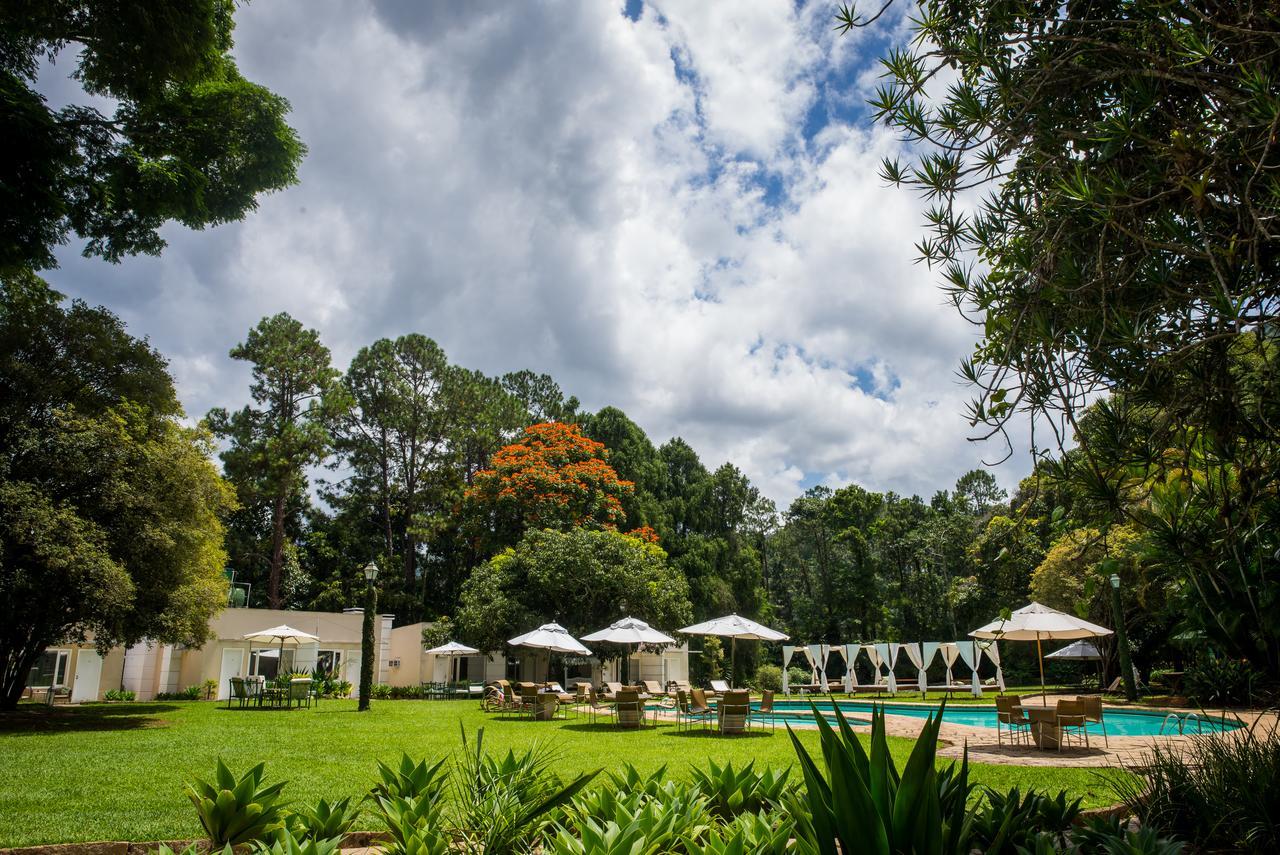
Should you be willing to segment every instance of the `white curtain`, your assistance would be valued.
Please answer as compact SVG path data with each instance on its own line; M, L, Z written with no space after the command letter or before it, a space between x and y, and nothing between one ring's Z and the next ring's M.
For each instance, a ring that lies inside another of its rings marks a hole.
M977 669L979 660L981 655L973 641L961 641L956 643L962 659L972 670L971 685L972 694L976 697L980 697L982 693L981 684Z
M959 655L959 649L956 643L940 643L939 650L946 665L946 682L948 686L954 684L953 666Z
M880 655L877 645L871 644L864 644L861 648L866 654L871 663L874 675L873 680L873 685L877 685L881 684L882 680L881 668L883 661Z
M901 645L901 649L907 656L912 663L918 670L918 686L923 695L927 691L927 676L923 665L923 661L919 644L915 643L907 643Z
M896 678L893 669L897 651L898 644L883 643L874 645L881 661L887 669L886 680L887 687L890 694L896 694L897 687Z
M789 682L788 665L796 649L796 646L782 646L782 691L784 695L789 695Z
M1006 687L1002 669L1000 655L998 645L998 641L993 640L982 648L986 654L991 660L996 667L996 679L999 690L1003 693Z
M848 674L850 669L848 664L847 649L847 645L836 645L833 649L841 658L845 665L845 676L843 679L844 692L849 692L849 679Z
M926 671L931 665L941 646L939 642L924 642L922 645L922 661L921 668ZM925 676L926 689L927 691L927 672Z
M858 686L858 682L855 668L858 655L862 647L857 644L848 644L844 646L844 652L847 668L845 682L845 688L847 692L852 692L854 688Z
M825 663L821 657L822 645L818 644L810 644L807 649L807 653L810 661L811 669L811 675L810 684L816 684L820 682L820 676L825 667Z

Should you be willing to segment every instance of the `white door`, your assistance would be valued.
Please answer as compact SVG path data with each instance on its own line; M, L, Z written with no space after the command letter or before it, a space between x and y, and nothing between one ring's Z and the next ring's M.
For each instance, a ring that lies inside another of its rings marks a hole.
M344 668L345 675L344 679L352 684L352 697L357 697L359 693L361 662L358 656L343 656L346 661Z
M218 700L226 700L230 694L230 678L243 676L242 671L244 651L236 648L227 648L222 651L222 655L218 687L216 696Z
M98 697L102 664L102 658L96 651L81 649L78 654L71 697L71 702L96 701Z

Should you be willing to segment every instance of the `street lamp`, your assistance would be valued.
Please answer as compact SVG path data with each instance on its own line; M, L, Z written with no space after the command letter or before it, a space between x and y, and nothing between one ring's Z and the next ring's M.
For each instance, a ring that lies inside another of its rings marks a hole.
M368 711L372 689L375 658L375 641L374 618L376 608L377 594L375 585L378 572L376 564L372 560L363 568L363 574L367 584L363 616L362 651L358 711Z
M1133 702L1137 700L1137 695L1127 638L1121 600L1120 587L1121 580L1118 574L1112 573L1109 579L1112 593L1112 606L1115 629L1116 641L1118 648L1120 669L1127 700Z

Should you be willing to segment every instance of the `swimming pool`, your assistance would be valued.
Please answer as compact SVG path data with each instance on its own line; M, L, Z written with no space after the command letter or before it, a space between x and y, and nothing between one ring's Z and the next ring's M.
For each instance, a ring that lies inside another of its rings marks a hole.
M1106 732L1108 736L1152 736L1177 734L1179 726L1169 710L1119 710L1110 708L1105 711ZM839 707L851 724L869 724L873 707L882 705L886 714L913 717L923 719L937 712L938 705L881 703L863 701L814 699L814 704L830 721L834 721L833 703ZM996 729L997 721L995 706L948 705L943 714L944 722ZM803 724L814 720L809 700L780 700L775 702L773 717L779 723ZM1183 730L1189 734L1232 731L1241 726L1238 722L1218 717L1205 717L1198 714L1184 716ZM1090 733L1102 734L1102 726L1092 723L1087 726Z

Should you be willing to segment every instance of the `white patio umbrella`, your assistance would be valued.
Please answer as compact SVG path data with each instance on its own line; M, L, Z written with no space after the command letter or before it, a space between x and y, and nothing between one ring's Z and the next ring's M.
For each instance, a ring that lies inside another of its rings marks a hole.
M285 644L296 646L320 641L319 637L295 628L283 624L278 626L246 634L242 637L249 642L268 643L278 643L279 648L276 654L282 663L282 655Z
M1045 656L1046 659L1055 659L1080 661L1087 660L1098 660L1102 658L1100 651L1093 643L1086 641L1077 641Z
M675 639L651 627L644 621L628 616L617 621L606 628L583 636L582 641L605 642L626 645L636 645L637 650L642 644L674 644Z
M570 635L565 628L553 622L543 625L532 631L508 640L507 644L562 653L590 656L591 651Z
M732 681L736 656L736 641L740 638L748 640L758 640L774 642L788 640L789 636L783 633L736 614L732 614L682 628L678 632L688 635L707 635L731 638L731 654L730 681Z
M1036 642L1042 688L1042 703L1048 698L1045 685L1042 640L1072 640L1101 637L1112 634L1111 630L1032 601L1029 605L1012 612L1009 620L998 619L968 634L972 637L982 639L992 639Z
M452 659L453 677L453 682L457 683L457 661L458 657L477 655L480 651L454 641L450 641L445 644L427 650L426 653L438 656L448 657Z

